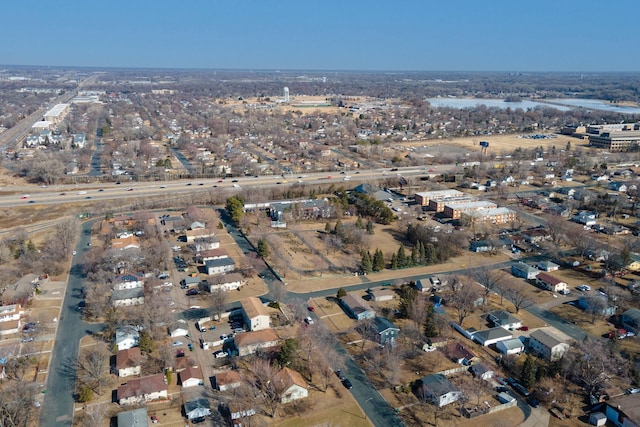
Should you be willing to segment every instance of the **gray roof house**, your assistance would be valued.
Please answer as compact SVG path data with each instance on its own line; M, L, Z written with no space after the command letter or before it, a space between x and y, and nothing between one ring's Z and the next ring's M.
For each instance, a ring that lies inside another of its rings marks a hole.
M514 276L523 278L528 279L534 279L541 271L527 264L522 262L518 262L511 265L511 271Z
M496 327L500 327L511 330L516 329L522 326L522 321L518 318L514 316L506 310L497 310L487 314L487 320L491 323Z
M621 319L622 326L627 330L634 332L637 336L640 332L640 309L632 308L627 310L622 314Z
M496 348L500 353L505 354L518 354L524 351L525 349L523 342L517 338L513 338L506 340L500 341L496 344Z
M371 319L375 317L375 312L371 306L359 296L350 294L348 294L340 299L340 303L349 316L357 320L367 319Z
M378 316L374 318L374 322L376 327L377 335L377 340L379 344L385 345L389 344L393 345L399 334L399 329L389 320L383 317Z
M447 405L456 401L462 396L462 391L456 387L442 374L432 374L421 378L419 386L419 391L424 399L430 401L440 407Z
M484 380L488 380L492 378L494 375L494 371L482 363L477 363L470 367L470 370L472 373L476 378L480 378Z
M496 327L485 330L475 332L472 336L472 340L475 341L484 346L488 346L496 343L500 341L506 340L512 338L512 334L502 327Z
M539 329L530 334L529 341L529 350L535 354L537 354L546 360L552 362L562 357L567 351L570 345L562 341L563 340L549 332L548 330Z
M230 258L223 258L207 260L205 263L205 268L208 275L224 273L233 271L235 268L235 263L233 259L229 257Z
M555 271L559 269L559 265L554 263L550 261L539 261L537 264L537 268L541 270L546 272Z
M207 399L201 398L190 400L184 403L185 414L190 421L199 421L210 415L211 415L210 405Z
M140 408L128 411L118 413L117 418L117 427L148 427L148 422L147 409L143 407L144 408Z

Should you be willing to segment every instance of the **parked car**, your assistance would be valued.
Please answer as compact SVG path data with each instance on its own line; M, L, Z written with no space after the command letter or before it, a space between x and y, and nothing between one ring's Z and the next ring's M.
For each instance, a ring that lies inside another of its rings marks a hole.
M344 378L342 381L342 385L343 384L345 388L350 389L352 389L353 386L351 382L348 378Z
M640 388L630 388L625 391L626 394L635 394L640 393Z
M566 295L570 294L570 290L568 289L562 289L558 291L559 294Z
M213 353L213 354L215 358L224 358L228 356L229 355L225 352L221 350L219 350Z
M211 330L215 330L216 328L216 326L211 326L207 329Z
M21 341L22 343L31 342L35 339L32 337L24 337L26 338L22 338Z
M308 309L310 312L315 312L315 307L311 306L309 306Z
M528 397L530 394L528 390L523 386L520 384L516 382L515 384L512 384L512 387L520 394L526 397Z
M519 329L517 330L524 331L528 331L529 329L529 327L527 326L522 326L516 329Z
M183 342L179 341L174 341L172 344L172 346L176 347L179 346L183 344Z
M312 318L311 317L307 317L303 320L309 325L313 325L314 322Z
M531 397L527 399L527 403L532 407L534 408L538 408L540 405L539 401L535 398Z
M582 292L586 292L591 290L590 286L583 284L584 285L580 285L575 288Z
M335 372L337 376L341 381L345 379L345 377L341 369L337 369Z

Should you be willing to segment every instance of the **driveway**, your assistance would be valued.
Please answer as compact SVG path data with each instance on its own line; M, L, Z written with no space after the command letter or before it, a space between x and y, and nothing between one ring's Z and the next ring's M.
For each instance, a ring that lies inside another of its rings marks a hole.
M70 365L77 358L80 339L86 335L98 332L103 329L103 324L87 324L82 319L82 314L77 310L78 304L83 298L82 293L85 277L80 263L82 254L87 250L87 244L90 239L92 220L83 224L78 244L76 248L78 255L74 256L59 318L55 341L51 357L44 401L41 410L40 426L71 426L73 422L75 381L73 373L75 369L70 369Z

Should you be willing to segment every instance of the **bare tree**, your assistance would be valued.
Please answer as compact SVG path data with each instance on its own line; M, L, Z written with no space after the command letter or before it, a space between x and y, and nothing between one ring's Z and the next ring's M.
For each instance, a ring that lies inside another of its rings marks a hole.
M449 305L457 310L458 322L461 327L466 318L475 310L476 302L480 295L475 284L474 285L468 277L466 280L462 280L457 283L451 294Z
M248 370L251 375L247 379L250 386L258 393L259 397L263 404L266 412L270 417L274 417L281 403L282 393L286 388L284 384L279 381L274 381L278 372L278 368L273 365L267 360L256 358L249 363Z
M78 380L81 384L85 385L98 394L102 394L102 388L108 384L109 380L108 374L109 372L109 364L110 354L107 349L105 344L100 343L90 348L82 350L77 360L76 364Z
M528 285L524 285L511 282L509 288L507 292L507 296L514 306L517 315L518 312L519 314L519 310L527 307L533 304L530 289L529 291Z
M210 310L212 317L217 318L223 313L225 309L225 305L228 297L227 291L217 287L211 289L211 292L209 297L210 303Z
M500 288L500 282L503 281L503 277L502 273L498 270L492 269L486 266L476 269L475 278L479 284L483 286L483 301L485 305L488 303L488 299L490 294L496 289Z
M33 424L31 422L35 411L35 398L37 391L36 384L20 381L15 381L5 386L0 392L0 426L13 427L26 427Z

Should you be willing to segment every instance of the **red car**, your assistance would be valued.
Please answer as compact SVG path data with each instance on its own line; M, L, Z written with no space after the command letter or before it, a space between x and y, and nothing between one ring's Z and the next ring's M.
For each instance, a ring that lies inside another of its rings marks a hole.
M527 326L522 326L518 328L518 330L523 331L528 331L529 329L529 327Z
M308 309L309 311L314 312L315 312L315 308L313 306L309 306Z
M157 424L159 421L157 417L157 416L154 415L150 417L151 421L153 424Z

